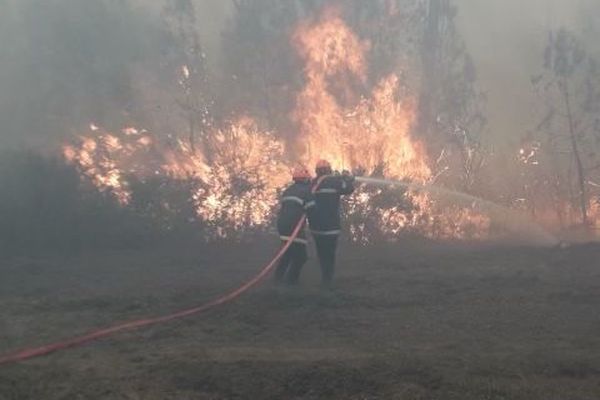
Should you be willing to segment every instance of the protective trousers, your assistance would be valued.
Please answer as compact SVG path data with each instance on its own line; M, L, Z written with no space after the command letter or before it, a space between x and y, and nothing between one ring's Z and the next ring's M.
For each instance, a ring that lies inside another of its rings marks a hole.
M324 286L332 286L335 268L336 251L338 239L338 235L313 235L314 238L322 274L322 282Z
M284 282L291 285L297 284L299 279L302 268L308 259L307 252L307 244L294 242L291 245L282 257L276 270L275 275L275 280L280 283Z

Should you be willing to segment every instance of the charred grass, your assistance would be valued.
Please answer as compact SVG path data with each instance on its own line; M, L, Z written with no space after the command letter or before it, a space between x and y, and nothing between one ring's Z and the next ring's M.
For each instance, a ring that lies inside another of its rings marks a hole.
M0 366L0 400L27 399L490 399L600 399L600 249L594 245L560 249L535 249L504 246L462 246L408 241L360 248L344 243L340 251L338 286L333 293L318 290L318 272L313 258L304 271L302 287L292 290L275 287L269 282L234 303L200 316L121 335L86 346L15 365ZM131 318L151 316L196 305L245 280L272 254L276 243L261 241L244 245L197 246L172 244L155 248L7 258L2 259L0 269L0 353L30 345L37 345Z

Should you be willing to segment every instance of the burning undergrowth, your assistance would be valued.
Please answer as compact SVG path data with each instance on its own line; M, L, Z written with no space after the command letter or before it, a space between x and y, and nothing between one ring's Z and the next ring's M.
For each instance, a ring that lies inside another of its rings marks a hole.
M108 132L92 124L91 134L80 137L76 143L64 147L63 152L66 160L77 167L83 178L90 181L101 191L109 193L124 207L131 207L144 214L161 220L163 227L169 228L183 216L191 223L199 222L210 231L207 236L222 237L248 229L265 228L268 224L277 201L277 191L287 182L289 172L284 162L284 146L270 133L259 130L255 122L248 118L243 118L211 134L211 140L204 143L204 152L192 151L186 142L174 137L160 138L144 130L133 128L126 128L117 133ZM203 155L210 154L210 158Z
M435 177L424 144L410 135L415 119L415 100L408 97L399 98L401 81L394 73L368 85L366 56L369 46L355 35L335 9L326 10L318 19L302 22L292 35L292 43L304 63L304 86L297 94L295 107L290 118L299 131L292 142L285 142L280 135L259 128L259 124L247 116L213 128L203 134L201 146L192 146L177 137L160 137L142 129L128 128L114 134L92 124L89 132L63 148L64 158L77 168L83 178L91 182L101 191L110 193L124 207L133 207L155 216L168 226L178 218L200 223L207 228L207 238L228 237L251 230L268 230L277 204L278 191L289 181L289 170L298 160L312 166L317 159L327 158L339 169L359 170L367 176L381 176L427 184ZM442 206L425 193L385 190L378 188L360 187L347 203L346 210L351 235L355 240L366 242L376 235L393 238L407 232L414 232L432 238L483 238L489 234L490 219L468 207ZM153 201L141 202L134 187L136 182L140 185L155 181Z

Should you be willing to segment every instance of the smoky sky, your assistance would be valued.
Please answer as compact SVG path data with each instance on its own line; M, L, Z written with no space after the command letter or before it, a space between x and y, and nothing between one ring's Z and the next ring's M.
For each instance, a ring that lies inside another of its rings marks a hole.
M56 133L65 130L64 117L79 118L78 123L82 123L101 108L104 100L111 99L111 106L125 113L130 99L122 98L119 88L131 84L121 71L129 70L133 64L138 68L152 58L146 54L163 51L161 45L152 42L158 37L152 26L158 22L162 7L162 1L134 0L127 1L107 0L101 3L120 11L106 16L112 27L93 27L100 21L93 13L100 11L83 0L0 0L0 120L0 147L6 148L62 139L73 132ZM593 0L454 0L458 9L458 26L477 67L478 85L487 96L488 132L492 142L501 146L511 144L535 124L532 115L537 103L531 89L530 77L539 71L548 30L564 26L579 32L594 32L600 17L600 9ZM197 0L198 26L213 78L218 82L222 62L220 53L222 34L233 10L232 2L221 0ZM77 98L93 95L96 99L92 105L63 109L62 104L78 104ZM64 57L72 57L75 62L61 64L60 51L71 52ZM130 32L131 40L123 42L115 31ZM85 37L87 26L93 28L95 37Z
M489 1L467 0L457 0L455 4L459 6L458 22L469 50L474 59L478 70L479 84L488 97L488 113L490 133L497 145L511 145L535 124L534 116L539 104L531 89L531 77L542 69L542 56L549 31L564 27L571 29L581 34L596 22L593 15L586 21L586 12L600 12L600 7L593 7L594 0L493 0Z

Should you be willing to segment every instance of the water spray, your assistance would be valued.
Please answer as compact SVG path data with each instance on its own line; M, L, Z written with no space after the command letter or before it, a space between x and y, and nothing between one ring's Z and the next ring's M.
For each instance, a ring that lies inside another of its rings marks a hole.
M451 200L453 204L461 205L486 214L495 223L503 227L508 231L525 238L533 244L540 246L557 246L561 243L556 237L538 224L519 212L509 209L491 201L464 193L440 187L435 185L411 183L390 179L385 179L366 177L355 177L356 181L361 183L380 186L395 187L399 187L413 191L423 191L438 197Z

